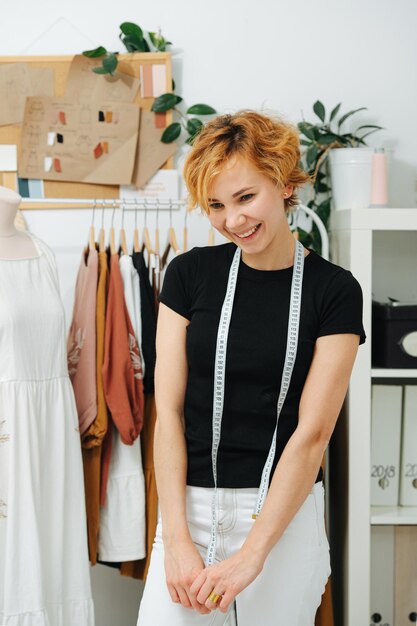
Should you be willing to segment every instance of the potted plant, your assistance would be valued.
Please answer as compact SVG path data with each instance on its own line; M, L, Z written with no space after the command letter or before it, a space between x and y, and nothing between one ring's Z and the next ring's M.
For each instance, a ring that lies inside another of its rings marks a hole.
M345 171L340 166L341 161L346 161L351 170L356 170L357 178L365 178L370 189L371 162L373 149L367 147L365 138L383 127L372 124L364 124L357 127L354 131L344 132L343 126L346 121L358 112L366 110L365 106L340 115L341 103L337 104L327 115L325 106L318 99L313 106L313 110L319 121L311 122L304 120L298 123L298 128L302 136L301 143L304 148L302 162L304 169L311 175L313 182L311 191L312 196L306 204L317 213L328 229L329 219L333 196L339 192L338 184L341 179L342 184L349 178ZM314 224L310 234L300 229L300 239L304 245L310 246L316 249L320 248L320 236ZM359 192L357 184L350 182L348 187L358 198ZM332 161L333 169L331 169L330 161ZM369 203L369 192L367 198Z

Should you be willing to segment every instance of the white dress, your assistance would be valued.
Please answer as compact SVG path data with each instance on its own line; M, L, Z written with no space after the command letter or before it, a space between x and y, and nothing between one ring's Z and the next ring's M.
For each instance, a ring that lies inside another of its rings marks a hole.
M124 444L117 429L113 426L112 437L112 448L105 504L100 510L100 526L98 551L100 560L111 562L122 562L138 560L146 557L146 525L145 482L141 454L140 435L131 446ZM139 281L137 271L133 268L132 258L126 254L120 257L119 265L124 286L125 300L129 315L135 334L141 358L141 366L143 369L143 361L140 343L141 338Z
M82 463L76 406L67 368L64 311L59 292L54 257L46 245L32 235L39 256L25 259L0 260L0 624L10 626L94 626L94 617L88 559Z

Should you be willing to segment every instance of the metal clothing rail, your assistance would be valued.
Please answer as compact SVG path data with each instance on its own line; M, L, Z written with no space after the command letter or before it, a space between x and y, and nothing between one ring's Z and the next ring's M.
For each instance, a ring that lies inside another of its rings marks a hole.
M130 198L116 198L112 199L106 198L82 199L58 198L23 198L19 208L25 210L31 210L74 209L111 209L120 208L124 210L149 210L166 211L179 210L185 207L187 201L174 199L155 199L140 197Z

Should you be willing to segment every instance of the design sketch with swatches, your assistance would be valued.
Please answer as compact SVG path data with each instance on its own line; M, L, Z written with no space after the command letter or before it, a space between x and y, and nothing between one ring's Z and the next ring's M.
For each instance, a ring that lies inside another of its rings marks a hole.
M32 122L33 121L43 121L45 113L44 107L42 103L35 99L34 99L30 101L29 110Z
M92 138L88 135L80 135L77 140L76 143L79 149L80 153L84 155L88 155L90 151L92 144Z
M138 133L139 108L136 104L116 103L81 103L68 98L33 98L31 112L35 117L27 116L22 135L22 165L20 172L21 178L91 182L107 184L115 184L122 180L124 184L130 184L137 145L131 138ZM112 161L116 154L125 158L128 168L124 168L118 160ZM40 114L44 118L39 121Z

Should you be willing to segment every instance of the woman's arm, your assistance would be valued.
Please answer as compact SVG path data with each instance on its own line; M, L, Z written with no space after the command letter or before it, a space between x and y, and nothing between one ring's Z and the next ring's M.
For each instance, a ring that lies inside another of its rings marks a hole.
M300 400L298 426L285 448L276 467L264 505L241 549L232 557L217 565L205 569L198 577L191 588L197 595L197 600L212 610L216 607L207 598L212 590L224 596L218 608L225 612L236 595L251 583L262 570L266 558L310 492L315 480L324 454L335 426L348 386L359 343L359 335L347 334L338 334L317 338L313 358Z
M158 318L156 346L155 393L157 416L154 444L155 471L162 522L166 576L168 588L173 602L179 602L188 608L192 606L201 613L208 613L207 609L196 600L196 595L190 592L190 585L205 565L191 539L186 519L185 494L187 464L183 422L183 409L188 370L185 345L188 320L164 305L160 303Z

